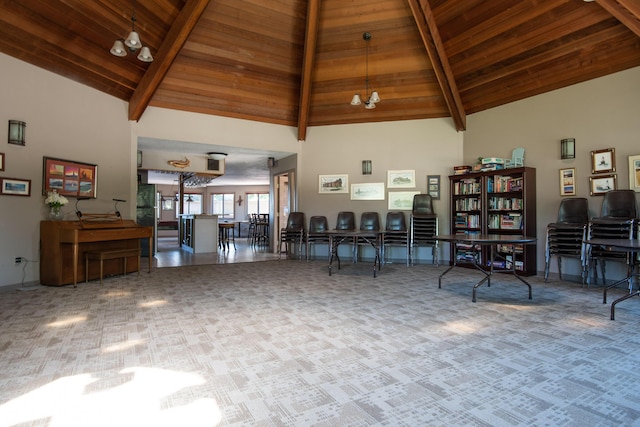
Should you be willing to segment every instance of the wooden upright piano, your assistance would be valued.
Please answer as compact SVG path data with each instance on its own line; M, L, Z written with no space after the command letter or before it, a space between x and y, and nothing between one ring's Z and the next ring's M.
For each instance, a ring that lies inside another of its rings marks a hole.
M40 281L42 285L59 286L71 284L76 285L79 278L84 281L85 275L84 252L93 251L140 248L140 238L149 238L149 248L152 248L153 227L140 226L131 220L120 220L118 221L93 222L77 221L41 221L40 232ZM104 261L104 276L122 274L122 264L116 259ZM127 258L127 273L138 271L138 257ZM99 278L97 268L90 272L89 279ZM152 254L149 258L149 272L152 267Z

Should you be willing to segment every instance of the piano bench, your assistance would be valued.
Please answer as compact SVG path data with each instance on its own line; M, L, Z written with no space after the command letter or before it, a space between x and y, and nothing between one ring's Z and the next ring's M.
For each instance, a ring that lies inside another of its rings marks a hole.
M122 258L124 263L123 275L126 275L127 269L127 258L131 256L137 256L138 260L138 268L137 272L139 277L140 269L140 261L141 253L139 248L132 249L122 249L99 251L93 251L85 252L85 283L88 283L89 273L89 260L100 260L100 284L102 284L104 267L104 260Z

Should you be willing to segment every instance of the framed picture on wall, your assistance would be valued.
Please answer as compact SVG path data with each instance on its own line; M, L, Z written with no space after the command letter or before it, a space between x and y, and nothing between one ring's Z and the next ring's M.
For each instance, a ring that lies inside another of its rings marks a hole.
M415 195L421 193L418 191L397 191L395 192L388 192L388 208L390 211L397 210L411 210L413 207L413 200Z
M609 148L607 149L592 151L591 152L592 174L607 173L616 172L615 157L615 148Z
M96 198L97 194L97 165L74 161L47 157L43 157L43 195L54 189L60 194L69 197L83 197Z
M609 191L617 189L617 178L615 174L610 175L596 176L590 176L590 196L603 195Z
M23 196L29 197L31 192L31 180L24 179L8 178L0 178L1 185L0 194L4 195Z
M415 174L415 170L390 170L386 173L388 174L387 181L387 188L416 188Z
M349 192L348 181L348 174L335 174L333 175L319 175L319 190L318 190L320 194L336 194L347 193Z
M385 192L384 183L382 182L380 183L367 183L351 184L351 200L385 200Z
M4 153L0 153L0 171L4 171L5 169L5 157Z
M566 168L564 169L560 169L560 196L576 196L576 168Z
M629 156L629 188L637 192L640 192L640 155L633 156Z
M440 175L427 175L427 192L431 197L432 199L436 200L440 200Z

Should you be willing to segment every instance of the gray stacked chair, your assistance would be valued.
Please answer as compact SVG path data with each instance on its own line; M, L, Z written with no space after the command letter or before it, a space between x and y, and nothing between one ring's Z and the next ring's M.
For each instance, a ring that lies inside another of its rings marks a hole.
M557 256L559 278L562 279L562 258L571 258L580 259L581 283L585 284L587 275L586 266L586 250L584 242L587 236L587 227L589 220L589 211L588 200L585 198L564 198L561 203L558 211L557 222L548 224L546 231L545 272L545 282L548 278L551 256Z
M311 245L322 244L326 244L328 248L327 259L329 258L330 254L329 242L329 238L326 233L328 230L328 222L326 216L311 216L309 223L309 227L306 234L305 241L305 249L306 259L308 262L310 255L310 249Z
M410 218L411 246L410 254L414 256L417 247L423 246L431 248L433 263L438 264L438 242L435 238L438 233L438 218L433 209L432 197L428 194L418 194L414 196L412 213ZM413 258L411 261L413 265Z
M382 263L386 263L387 247L396 246L400 246L405 247L406 255L406 263L409 267L411 256L411 241L409 231L407 227L406 220L404 212L399 211L395 212L388 212L386 218L386 224L382 244Z
M287 256L293 252L291 249L297 245L298 248L297 253L300 260L302 257L302 246L305 239L305 217L303 212L291 212L288 217L286 227L281 229L280 234L279 255L281 258L282 252L282 246L285 245L285 252Z
M605 193L601 211L601 216L590 220L587 233L588 239L601 238L623 238L627 239L636 238L637 209L635 192L631 190L613 190ZM600 264L603 283L606 284L605 269L607 261L625 262L629 267L628 258L629 252L610 251L590 244L587 262L588 283L591 283L592 276L597 285L597 264Z

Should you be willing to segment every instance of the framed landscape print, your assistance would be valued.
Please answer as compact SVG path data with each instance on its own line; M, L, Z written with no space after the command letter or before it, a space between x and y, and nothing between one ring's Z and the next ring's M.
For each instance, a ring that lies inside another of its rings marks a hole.
M1 184L0 194L4 195L23 196L30 197L31 189L31 180L20 179L12 178L0 178Z
M369 183L351 184L351 200L385 200L385 192L384 183L382 182L380 183Z
M591 151L592 170L592 174L607 173L616 172L615 157L615 148L609 148L601 150Z
M567 168L565 169L560 169L560 196L576 196L576 168Z
M96 198L97 192L97 165L68 160L47 157L43 157L43 195L54 189L60 194L69 197L83 197Z
M333 194L348 193L348 174L336 174L334 175L319 175L319 190L318 190L320 194Z
M413 207L413 200L415 195L420 193L420 191L397 191L395 192L388 192L388 208L390 211L397 210L411 210Z
M599 195L603 195L609 191L617 189L617 179L616 175L612 174L613 175L593 176L590 177L590 196Z
M388 174L387 181L387 188L416 188L415 174L415 170L390 170L386 173Z

